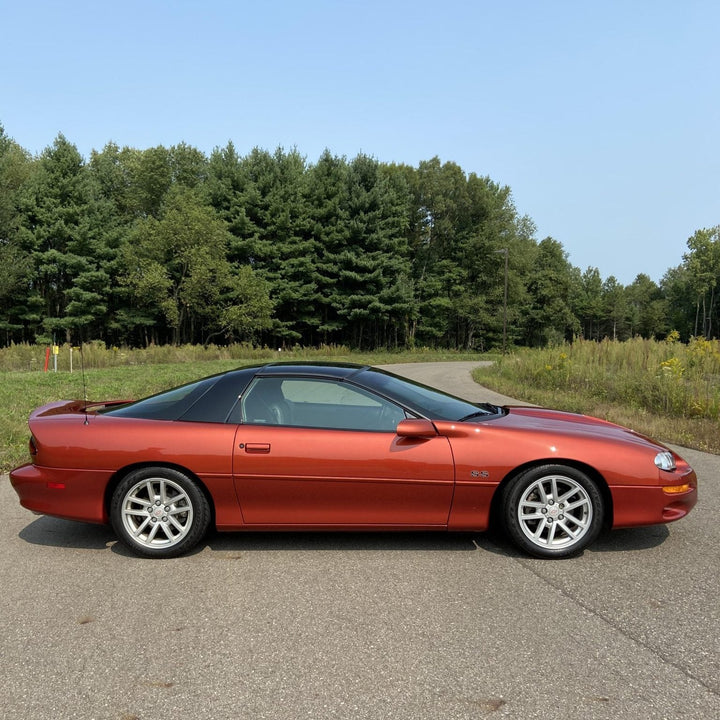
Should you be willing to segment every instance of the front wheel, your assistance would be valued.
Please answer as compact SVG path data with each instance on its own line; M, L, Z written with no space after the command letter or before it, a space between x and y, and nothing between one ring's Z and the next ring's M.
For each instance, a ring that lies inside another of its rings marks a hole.
M206 533L210 522L210 509L207 499L195 482L179 471L168 468L151 467L133 471L117 486L112 498L110 512L111 523L120 540L138 555L157 558L168 558L178 556L194 547Z
M572 467L559 465L546 465L527 470L513 479L505 489L502 507L504 526L511 539L521 548L534 556L548 558L563 558L577 555L596 539L602 527L604 511L603 498L595 483L584 473Z

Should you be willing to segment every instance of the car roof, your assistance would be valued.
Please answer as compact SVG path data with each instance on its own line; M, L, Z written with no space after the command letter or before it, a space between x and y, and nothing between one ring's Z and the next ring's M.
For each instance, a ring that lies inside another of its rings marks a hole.
M313 362L275 362L258 367L255 373L256 376L274 376L279 375L290 376L319 377L337 379L346 379L366 370L370 366L351 363Z

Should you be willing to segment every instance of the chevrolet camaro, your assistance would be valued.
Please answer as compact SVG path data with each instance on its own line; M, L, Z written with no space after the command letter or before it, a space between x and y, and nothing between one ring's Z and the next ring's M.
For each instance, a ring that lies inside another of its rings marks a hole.
M596 418L541 408L476 404L372 367L348 364L272 363L224 372L135 402L55 402L35 410L29 418L31 462L12 470L10 478L23 506L37 513L93 523L110 523L120 540L141 557L175 557L197 546L211 526L221 531L340 530L413 530L484 531L494 520L521 550L539 557L561 558L576 555L596 539L602 529L667 523L686 516L697 500L697 480L693 469L671 449L628 429Z

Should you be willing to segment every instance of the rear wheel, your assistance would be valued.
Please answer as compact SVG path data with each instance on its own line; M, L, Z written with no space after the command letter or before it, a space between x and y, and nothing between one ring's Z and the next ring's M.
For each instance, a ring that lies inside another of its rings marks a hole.
M604 509L603 498L596 485L586 474L572 467L560 465L546 465L529 469L512 480L504 491L503 510L504 526L510 537L520 548L537 557L556 558L570 557L579 553L595 540L602 527Z
M166 558L178 556L194 547L206 533L210 522L210 509L207 499L195 482L179 471L169 468L151 467L133 471L120 483L113 494L110 511L112 525L120 540L137 554L147 557Z

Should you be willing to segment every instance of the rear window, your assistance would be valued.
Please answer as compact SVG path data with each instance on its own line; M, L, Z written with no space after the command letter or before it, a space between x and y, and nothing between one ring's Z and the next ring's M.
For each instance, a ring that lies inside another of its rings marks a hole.
M165 420L175 420L180 417L204 394L218 381L218 377L212 377L181 386L123 406L100 411L104 414L123 417Z
M226 422L239 397L253 377L256 369L250 368L230 372L202 379L149 397L123 406L110 408L100 411L105 414L123 417L163 420L176 420L196 422Z

